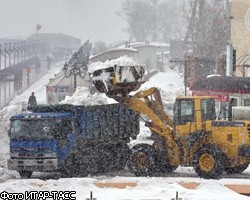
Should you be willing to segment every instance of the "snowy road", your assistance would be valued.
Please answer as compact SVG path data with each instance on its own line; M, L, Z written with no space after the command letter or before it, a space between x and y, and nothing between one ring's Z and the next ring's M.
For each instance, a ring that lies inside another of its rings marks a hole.
M250 180L234 179L204 180L199 178L187 177L126 177L116 176L112 177L106 176L92 176L85 178L62 178L58 180L44 180L33 178L35 179L18 179L20 180L10 179L0 184L0 196L3 192L12 193L23 193L33 191L41 192L48 191L50 192L55 191L71 191L75 192L73 198L74 196L78 200L88 198L91 190L93 193L93 197L99 200L128 199L169 199L175 197L176 191L179 193L179 197L188 200L218 200L216 199L225 200L246 200L250 197L238 194L232 190L228 189L226 185L235 184L241 185L250 184ZM196 185L195 189L187 188L184 183L192 183Z
M183 178L195 178L198 180L200 180L199 176L195 173L191 167L180 167L174 172L167 174L155 174L154 177L164 177ZM89 175L89 177L96 177L96 178L105 176L110 178L119 176L120 177L136 177L127 170L122 170L124 171L115 172L111 172L103 174L93 175ZM219 178L222 179L241 179L250 180L250 168L249 168L241 174L231 174L229 175L225 173ZM60 179L60 173L33 173L35 174L31 177L34 179L38 178L43 180L54 179ZM13 179L20 179L19 175L17 173L17 176Z
M197 174L195 172L192 167L180 167L175 170L175 171L171 173L165 174L157 173L159 174L154 174L154 177L164 177L183 178L194 178L197 180L201 180ZM102 174L94 175L90 175L87 177L96 177L96 178L105 176L110 178L119 176L120 177L135 177L133 174L128 171L128 169L127 169L120 171L110 172ZM222 179L241 179L250 180L250 166L249 168L245 170L242 174L230 174L223 173L223 175L219 178ZM32 179L40 179L44 180L55 179L60 179L60 173L46 173L34 172L32 176ZM0 178L0 182L3 182L9 179L20 179L20 177L18 173L14 171L10 171L6 169L2 168L2 170L0 167L0 175L1 173L1 169L3 174L4 169L8 174L9 172L9 176L2 179L2 181Z

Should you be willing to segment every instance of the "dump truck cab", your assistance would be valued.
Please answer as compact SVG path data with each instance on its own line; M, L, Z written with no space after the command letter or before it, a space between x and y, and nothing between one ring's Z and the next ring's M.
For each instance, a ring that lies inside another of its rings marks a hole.
M16 170L20 172L21 177L30 177L33 171L40 171L44 172L49 171L57 171L67 156L67 155L72 148L74 142L75 136L74 132L75 132L73 124L74 122L72 113L68 112L62 113L50 112L52 113L33 113L19 114L15 115L10 118L11 123L9 132L10 144L10 157L11 157L8 161L8 168L12 170Z

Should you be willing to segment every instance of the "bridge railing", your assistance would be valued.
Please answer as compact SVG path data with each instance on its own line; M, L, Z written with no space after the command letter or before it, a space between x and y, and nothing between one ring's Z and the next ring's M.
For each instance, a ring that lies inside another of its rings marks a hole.
M36 56L39 52L39 48L40 44L39 41L25 41L27 40L23 41L9 42L0 43L0 70L4 69L12 65L26 60Z
M21 41L5 42L0 42L0 108L6 106L15 96L19 94L26 89L44 73L48 70L47 63L42 62L40 50L41 51L42 42L38 40L25 40Z

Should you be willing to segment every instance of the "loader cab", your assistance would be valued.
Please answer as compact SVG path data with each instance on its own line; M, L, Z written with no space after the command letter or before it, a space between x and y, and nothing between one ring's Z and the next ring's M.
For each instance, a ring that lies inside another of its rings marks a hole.
M202 130L203 122L207 121L211 121L216 119L215 104L215 102L213 98L203 97L186 97L182 98L177 98L174 107L174 117L175 131L178 133L186 135L192 132L200 131Z
M180 125L185 124L188 122L194 122L195 117L194 112L195 104L194 99L177 99L174 106L174 121L176 125Z

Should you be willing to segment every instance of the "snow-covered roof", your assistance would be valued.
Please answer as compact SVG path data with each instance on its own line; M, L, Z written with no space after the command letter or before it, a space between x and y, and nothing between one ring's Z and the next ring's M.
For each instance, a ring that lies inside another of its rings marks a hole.
M127 46L131 47L132 48L142 47L146 46L161 47L167 47L171 46L167 43L155 42L128 42L124 41L126 42L120 42L113 45L112 46L112 47L119 48L123 48Z
M99 62L101 61L93 63L89 66L88 71L90 73L92 73L97 70L104 69L111 67L114 67L115 65L124 66L129 66L138 65L137 60L134 58L132 58L127 56L123 56L117 59L107 60L104 62Z
M130 48L111 48L104 52L91 56L90 60L92 60L98 57L103 55L117 52L121 52L122 54L122 52L127 53L125 52L134 53L138 53L138 50Z
M10 36L0 36L0 42L10 42L19 41L26 40L32 36L32 34L27 34L25 35Z

